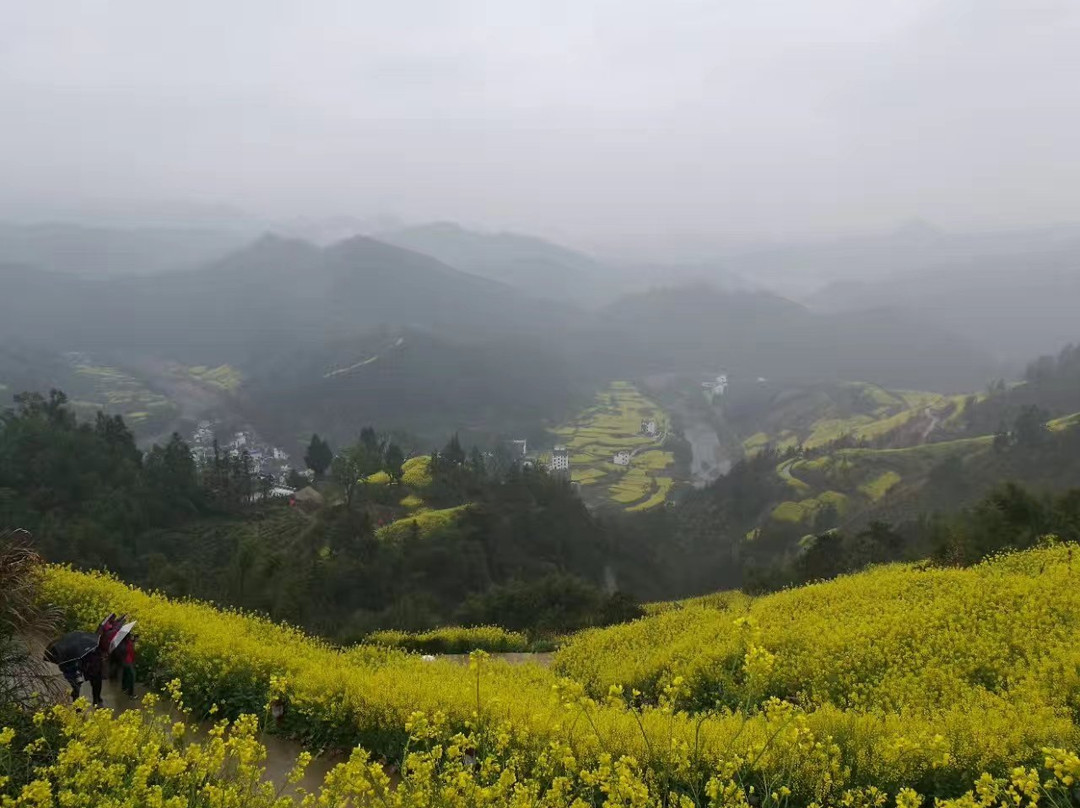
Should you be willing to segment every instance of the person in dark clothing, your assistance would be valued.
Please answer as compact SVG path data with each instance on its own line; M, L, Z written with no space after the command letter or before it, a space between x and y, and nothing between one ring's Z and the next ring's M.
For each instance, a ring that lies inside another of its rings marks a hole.
M94 650L79 660L79 667L82 674L91 683L92 703L96 708L104 705L101 695L103 678L103 662L104 658L100 651Z
M81 688L80 669L80 660L71 660L60 664L60 670L64 677L70 685L72 689L71 696L73 702L79 698Z
M74 703L80 696L83 679L91 683L91 693L93 705L99 707L104 705L101 695L103 679L102 656L98 651L94 650L79 659L65 661L59 665L60 670L64 677L71 687L71 697Z

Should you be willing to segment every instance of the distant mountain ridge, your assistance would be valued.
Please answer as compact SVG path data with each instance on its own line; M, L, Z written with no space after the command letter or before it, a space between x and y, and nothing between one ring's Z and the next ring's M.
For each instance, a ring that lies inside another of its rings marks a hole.
M204 227L155 227L121 228L89 226L58 222L19 224L0 222L0 264L20 264L85 278L113 278L131 275L151 275L179 269L195 267L217 259L242 245L247 237L242 232Z
M1034 355L1056 350L1059 346L1080 339L1075 312L1080 311L1080 237L1073 243L1066 242L1052 249L1014 255L972 259L913 272L893 274L877 280L836 282L808 298L808 304L821 312L838 313L887 306L907 315L917 312L919 316L983 346L1015 366Z
M603 310L607 324L632 334L658 368L697 370L711 368L753 377L778 377L795 382L814 378L860 380L900 387L956 392L982 388L1001 369L987 352L941 327L882 308L826 316L772 293L760 291L725 292L700 284L628 296Z
M1006 259L1025 261L1045 253L1076 249L1080 244L1080 226L1064 225L1037 228L983 232L949 232L921 219L913 219L889 232L801 243L760 244L713 251L714 258L730 271L756 284L802 300L809 298L830 284L845 281L871 282L894 276L903 276L954 266Z
M615 283L613 270L588 255L536 237L507 232L483 233L467 229L453 222L434 222L380 233L375 236L379 240L428 255L466 272L508 284L539 298L569 301L575 299L590 303L603 296L606 288Z
M594 312L576 305L584 296L576 285L568 300L542 299L508 283L473 274L431 256L362 235L322 247L296 238L266 235L199 268L142 277L86 279L11 263L0 267L0 336L49 352L85 351L121 368L145 368L164 362L213 367L228 363L248 381L235 393L284 435L290 422L346 436L366 419L434 433L456 427L510 429L546 422L591 386L663 372L725 372L781 379L847 379L946 392L980 388L1000 371L988 354L933 322L882 309L822 314L776 294L742 289L722 290L703 284L662 287L626 296ZM508 244L519 257L533 251L557 263L565 274L616 271L544 241L510 235L480 238L480 254ZM405 337L402 350L383 344L387 334ZM477 240L454 226L460 244L476 246ZM20 366L12 362L12 376L26 377Z
M732 291L753 289L758 287L716 261L688 262L613 262L534 236L510 232L481 232L468 229L454 222L434 222L381 232L375 238L429 255L464 271L508 284L536 297L567 302L578 306L595 307L611 303L623 295L643 292L655 287L704 282Z
M542 306L510 287L457 270L430 257L360 236L323 248L298 240L268 235L200 269L154 276L92 281L12 266L0 268L0 280L16 292L0 300L0 328L65 348L73 345L97 349L134 347L208 361L235 360L282 345L312 342L359 333L384 324L474 333L503 329L526 331L548 326L554 318L571 316L565 308Z

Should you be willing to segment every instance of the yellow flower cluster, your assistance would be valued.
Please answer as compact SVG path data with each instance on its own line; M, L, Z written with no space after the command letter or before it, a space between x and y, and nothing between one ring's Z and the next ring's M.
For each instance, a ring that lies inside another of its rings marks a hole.
M133 710L116 717L108 710L89 710L84 699L76 705L59 705L35 716L34 726L40 734L21 750L0 749L0 769L17 770L20 756L39 759L23 778L11 778L0 784L0 807L26 806L76 808L106 806L145 806L149 808L183 808L194 805L232 807L293 805L292 800L278 800L276 787L264 779L265 748L257 741L258 721L254 716L244 716L231 725L223 720L209 730L198 742L183 740L195 732L176 732L169 715L153 713L152 695L145 711Z
M398 759L409 738L414 712L437 717L450 736L484 727L497 734L498 759L520 779L539 778L536 788L555 787L543 766L555 745L580 768L612 777L635 770L653 800L671 790L695 805L715 804L846 804L877 808L879 799L909 799L911 793L961 799L982 774L1012 780L1014 767L1035 770L1053 750L1080 749L1080 657L1068 647L1080 620L1080 590L1074 578L1071 546L1062 546L1012 556L969 570L932 570L895 566L755 600L725 599L668 610L632 624L580 635L558 657L563 678L537 665L513 666L478 656L471 667L369 647L342 650L255 617L142 592L106 576L51 567L46 576L46 596L84 627L109 611L125 611L139 619L144 663L159 683L182 679L185 700L201 715L217 704L226 716L263 711L272 700L285 708L277 728L319 746L366 747L372 754ZM1066 753L1056 753L1055 783L1076 775ZM635 804L637 786L627 786L624 804Z
M996 559L970 569L937 569L895 565L758 598L694 602L681 609L668 608L634 623L580 633L565 644L555 660L559 672L586 684L591 693L603 693L612 682L630 685L652 695L675 672L690 681L692 706L707 707L718 701L730 707L743 707L763 677L768 684L755 700L776 696L809 705L829 704L866 710L932 709L987 694L1033 696L1035 691L1060 705L1077 705L1079 683L1075 676L1058 679L1059 671L1077 662L1075 626L1080 622L1080 589L1071 546L1065 545ZM761 669L766 654L777 659L768 672Z
M954 774L1036 759L1042 746L1076 745L1080 712L1080 582L1071 544L995 558L970 569L938 569L894 564L836 580L753 599L735 598L692 602L680 608L667 607L633 623L584 632L571 638L556 655L556 671L581 683L595 697L617 683L640 690L644 702L654 702L676 675L686 682L686 695L678 705L692 712L725 709L751 714L772 697L804 707L816 728L834 737L849 737L844 756L861 770L879 765L858 735L872 734L874 754L884 751L893 762L874 782L956 785Z
M466 504L449 508L433 510L419 510L383 526L376 530L376 537L383 541L403 541L412 536L421 539L426 539L455 524L471 506Z
M523 652L529 649L529 640L523 633L511 631L498 626L487 626L467 627L453 626L416 633L390 630L375 632L364 638L367 643L387 647L427 653L458 654L468 653L474 650L483 650L491 652Z
M0 732L0 772L13 770L16 756L30 757L52 740L48 761L32 766L20 783L0 775L0 808L343 808L362 805L389 808L474 808L481 806L524 808L786 808L790 805L883 808L889 797L877 787L837 788L842 773L834 745L820 743L789 704L769 704L769 740L747 750L756 758L771 757L778 761L777 778L754 785L744 777L749 760L743 755L721 756L699 773L682 767L691 762L685 753L672 769L656 771L630 756L602 752L592 761L580 761L570 744L555 740L531 757L512 747L507 734L494 725L477 724L466 732L453 731L443 713L409 716L410 737L399 778L359 746L344 762L333 767L312 793L299 785L313 756L302 752L292 769L275 784L268 776L256 717L247 714L232 722L221 720L202 735L152 708L115 715L107 710L88 710L85 699L75 706L57 706L35 717L38 736L21 751L9 749L13 731ZM1017 767L1005 776L982 775L965 795L937 801L937 808L1031 808L1069 805L1080 762L1075 754L1048 747L1041 769ZM816 759L818 783L814 793L797 795L782 781L784 765L798 755ZM916 790L904 786L894 797L895 808L921 808L925 800Z

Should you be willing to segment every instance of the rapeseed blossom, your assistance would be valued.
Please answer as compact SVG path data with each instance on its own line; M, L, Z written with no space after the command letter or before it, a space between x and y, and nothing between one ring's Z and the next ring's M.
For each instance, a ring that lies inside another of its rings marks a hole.
M272 702L284 709L273 730L303 738L314 746L357 748L312 806L378 796L387 805L523 804L534 805L745 805L754 808L842 805L860 808L922 804L926 797L941 798L944 808L1045 805L1048 793L1069 795L1079 775L1074 750L1080 748L1080 658L1072 632L1080 622L1080 593L1068 545L1000 558L969 570L932 570L896 565L762 598L715 598L667 609L637 622L578 635L557 657L557 673L532 665L511 666L478 654L467 667L379 648L336 649L295 629L253 616L141 592L106 576L52 567L46 579L47 596L81 626L93 625L106 611L124 610L140 620L143 661L158 687L168 690L197 716L266 715ZM379 758L402 761L403 784L388 792L376 772ZM212 768L223 760L221 746L208 746L184 764ZM236 740L229 754L257 768L256 746ZM189 771L173 758L151 769L181 778ZM184 745L189 734L167 728L171 743ZM233 737L223 722L214 742ZM255 732L241 723L238 737Z

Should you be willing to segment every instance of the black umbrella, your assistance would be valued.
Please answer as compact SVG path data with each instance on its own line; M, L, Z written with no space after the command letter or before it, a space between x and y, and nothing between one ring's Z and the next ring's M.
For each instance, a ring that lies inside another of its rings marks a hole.
M45 661L59 665L80 659L98 648L99 638L95 633L83 631L74 631L66 634L56 640L45 649Z

